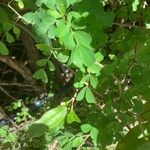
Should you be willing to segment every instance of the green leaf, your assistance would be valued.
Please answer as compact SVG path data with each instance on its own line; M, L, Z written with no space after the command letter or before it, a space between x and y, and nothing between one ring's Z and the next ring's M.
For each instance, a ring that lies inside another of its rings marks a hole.
M139 4L139 0L134 0L134 2L132 4L132 9L133 11L137 11L137 7Z
M32 138L39 137L47 132L49 132L49 128L45 125L43 124L39 124L35 123L33 124L29 127L28 132L27 132L29 137Z
M79 101L80 101L84 98L87 87L84 87L84 89L83 87L77 95L76 100Z
M84 142L84 138L82 137L77 137L73 140L72 147L78 147Z
M149 150L150 148L150 143L147 143L140 145L137 150Z
M116 16L112 13L108 12L104 12L102 3L99 2L101 1L95 0L94 2L94 4L92 0L82 0L82 1L78 7L78 11L79 9L82 13L83 12L87 11L89 14L86 18L86 23L89 29L90 29L90 33L94 33L93 32L96 34L99 33L99 29L105 26L111 26L113 22L114 16Z
M83 0L66 0L67 2L68 7L70 5L72 5L81 1Z
M48 14L47 10L46 10L42 8L40 8L39 11L35 12L36 17L37 17L41 20L37 20L36 24L37 22L37 24L41 22L46 24L50 26L53 25L54 25L55 21L56 23L56 18L55 18Z
M51 47L45 44L36 44L37 49L38 49L42 51L44 55L50 55L51 53Z
M86 90L86 101L89 103L96 103L95 97L94 96L92 90L88 87Z
M8 55L9 53L8 49L4 43L0 41L0 54L3 55Z
M23 9L24 8L24 4L22 0L18 0L18 5L20 9Z
M95 55L96 59L97 62L101 62L104 58L104 57L101 52L97 52Z
M143 111L144 107L144 106L141 100L135 102L135 108L134 106L133 111L137 113L141 113Z
M39 20L36 15L32 12L29 12L27 13L22 16L23 20L25 23L34 25L35 23L39 22Z
M11 30L13 26L11 23L5 22L3 24L3 28L5 32L7 32Z
M39 23L35 25L37 31L39 35L47 35L50 28L50 24L46 22L39 22Z
M78 45L81 45L86 47L90 47L90 43L92 42L92 38L91 37L87 32L81 31L75 31L74 34L75 39ZM91 49L92 49L92 48L91 47Z
M56 27L53 25L51 25L48 30L48 34L47 32L49 38L55 38L56 34Z
M149 49L150 45L150 40L148 37L143 43L139 45L139 49L136 54L137 60L138 63L143 64L149 64L150 62L150 47Z
M39 66L42 67L46 66L48 60L46 59L42 59L40 60L39 60L35 63Z
M61 37L63 43L66 47L67 48L71 50L74 49L76 44L74 40L74 36L73 36L72 32L69 32L63 36L62 35L62 39Z
M0 23L7 22L9 22L9 17L6 11L1 7L0 8Z
M144 131L147 131L149 135L149 125L150 125L148 121L147 123L143 123L142 125L142 129L141 130L141 125L137 125L137 126L131 129L130 130L119 142L116 147L116 150L121 150L119 149L127 150L125 149L136 150L134 149L138 150L141 149L139 148L143 146L141 145L145 143L145 144L149 141L145 140L146 136L145 138L146 134L145 136L146 132ZM146 137L149 138L149 137L150 136ZM141 136L142 138L139 137ZM144 149L147 150L149 149Z
M62 17L64 16L57 11L55 10L48 10L47 13L51 16L57 19Z
M20 29L16 26L13 26L13 32L17 35L19 35L21 33Z
M79 48L83 62L84 65L88 67L92 65L95 61L95 58L93 50L83 46L84 47L79 47Z
M42 5L43 4L44 4L48 7L52 9L54 9L55 5L55 1L57 0L37 0L36 3L37 6L41 7Z
M50 61L48 59L48 67L50 71L54 71L55 69L55 68L54 64Z
M4 128L0 127L0 137L6 137L7 136L7 132L5 128L4 130Z
M96 88L98 84L98 81L96 77L92 75L90 75L90 83L94 89L95 88Z
M94 74L99 75L102 68L102 66L99 66L96 61L92 66L88 67L87 70L88 72Z
M7 32L6 35L6 39L8 43L11 43L15 41L13 36L11 34Z
M94 127L93 126L90 132L91 137L93 140L94 145L98 144L97 143L98 134L98 130Z
M59 38L65 36L68 32L69 34L69 28L65 23L64 21L57 21L57 25L56 34Z
M71 141L67 143L63 148L65 150L72 150L72 147L73 141Z
M46 125L51 131L54 127L55 129L60 123L64 122L65 116L66 118L67 111L67 107L63 106L59 106L59 107L53 109L47 112L37 121L35 123L39 124L43 124Z
M80 51L80 50L79 46L75 46L77 47L73 50L72 51L71 56L69 61L71 62L69 63L74 63L76 66L81 68L83 63L82 58Z
M91 131L92 127L90 124L83 124L85 125L81 125L81 129L83 133L87 133Z
M57 55L57 60L63 63L67 62L69 58L69 52L64 50Z
M76 114L73 109L69 112L69 113L67 117L67 123L70 124L73 122L77 122L80 123L81 122L79 118Z
M48 83L48 78L46 73L44 69L40 69L34 73L33 76L35 79L39 79L42 80L43 83Z
M82 65L83 64L88 67L92 65L95 61L95 58L93 50L86 47L77 45L76 47L72 52L72 56L71 56L73 63L77 66L81 67Z
M67 7L67 1L65 0L56 0L56 5L59 12L63 15L65 15L65 14Z

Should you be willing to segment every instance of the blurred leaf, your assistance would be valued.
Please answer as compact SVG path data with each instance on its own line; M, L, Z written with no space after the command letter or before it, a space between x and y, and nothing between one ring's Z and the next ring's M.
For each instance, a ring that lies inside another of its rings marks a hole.
M19 35L21 33L20 29L16 26L13 26L13 32L17 35Z
M60 52L57 56L57 58L60 62L64 63L68 61L69 57L69 52L67 51L62 51L64 52Z
M48 59L48 67L50 71L54 71L55 69L55 68L54 64L50 61Z
M83 87L77 95L76 100L79 101L80 101L84 98L87 87L84 87L84 89Z
M73 109L71 110L70 111L67 117L67 123L70 124L73 122L77 122L80 123L81 122L79 118L76 114Z
M35 123L33 124L29 127L28 134L28 135L30 138L39 137L49 131L49 128L43 124L39 124Z
M46 59L41 59L36 62L37 65L42 67L46 66L48 60Z
M84 142L84 138L82 137L76 137L73 141L72 147L78 147Z
M9 53L8 49L4 43L0 41L0 54L3 55L8 55Z
M7 31L6 35L6 39L8 43L13 43L15 41L13 36L9 33Z
M117 145L116 150L126 150L128 149L133 150L138 149L138 146L139 148L142 144L147 143L145 137L144 138L144 133L145 131L143 130L148 130L149 133L148 126L149 128L149 123L146 123L135 127L128 132L121 140ZM141 127L142 125L142 129ZM141 139L140 137L141 135Z
M49 45L43 44L36 44L37 49L38 49L42 51L44 55L50 55L51 53L51 47L47 46Z
M83 64L88 67L92 65L95 61L95 58L93 50L83 46L75 46L77 47L73 50L71 55L72 55L71 57L74 64L77 66L81 67L82 65Z
M9 17L6 11L1 7L0 8L0 23L7 22L9 22Z
M44 69L40 69L36 71L33 75L34 78L38 80L38 79L42 80L43 83L48 83L48 78L46 73Z
M46 125L51 131L54 127L55 129L60 123L64 122L65 116L66 118L67 111L67 107L63 106L59 106L45 113L41 118L41 119L38 120L34 123L38 124L42 124Z
M65 15L65 14L67 7L67 1L65 0L56 0L56 5L59 12L63 15Z
M91 131L92 127L90 124L83 124L85 125L81 125L81 129L83 133L87 133Z
M137 7L140 3L139 4L139 0L134 0L134 2L132 4L132 9L133 11L137 11Z
M98 130L94 127L93 126L90 132L91 137L93 140L93 142L96 146L97 144L98 134Z
M96 103L95 97L94 96L92 90L88 87L86 90L86 101L89 103Z
M96 88L98 84L98 81L96 77L92 75L90 75L90 83L94 89L95 88Z
M16 0L18 1L18 5L20 9L23 9L24 8L24 4L22 0Z

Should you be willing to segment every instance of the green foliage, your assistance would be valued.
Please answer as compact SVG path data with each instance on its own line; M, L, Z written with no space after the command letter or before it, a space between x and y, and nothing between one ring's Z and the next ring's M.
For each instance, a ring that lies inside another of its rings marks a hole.
M8 55L9 53L8 49L4 43L0 41L0 51L1 55Z
M54 94L54 96L49 96L49 102L38 101L41 108L30 114L29 106L24 105L24 101L21 99L9 104L8 111L12 112L17 111L16 118L12 121L16 131L11 130L7 127L3 126L0 127L0 135L2 138L2 148L9 147L18 148L20 141L25 143L24 147L28 149L41 149L49 149L52 147L64 150L81 149L103 150L107 149L126 150L144 150L149 149L150 135L150 77L150 29L150 8L148 1L131 0L94 0L38 0L31 2L24 0L15 0L14 5L5 5L7 8L0 5L0 61L3 57L12 56L16 53L11 50L11 46L18 40L21 30L26 30L16 25L9 10L15 13L27 27L32 27L32 30L26 31L34 37L35 46L39 56L36 62L36 71L31 69L33 79L35 82L31 83L31 87L38 85L42 85L44 90ZM24 125L21 131L17 128L20 123ZM71 72L71 78L66 72ZM15 142L14 147L10 142ZM64 96L68 91L69 95ZM31 102L36 102L37 98ZM63 92L59 93L60 88ZM25 55L31 55L25 52ZM34 113L35 117L31 117ZM17 7L11 8L15 5ZM73 87L74 90L70 92ZM23 134L24 136L20 139Z
M80 123L81 122L77 115L76 114L73 109L69 111L71 112L68 113L67 120L68 125L69 124L73 122L77 122Z

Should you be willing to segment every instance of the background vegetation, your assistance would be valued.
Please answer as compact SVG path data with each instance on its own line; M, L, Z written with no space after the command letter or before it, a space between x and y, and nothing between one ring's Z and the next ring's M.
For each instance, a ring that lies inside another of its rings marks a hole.
M150 2L147 0L11 0L1 0L0 3L0 149L5 150L9 149L18 150L72 150L70 149L83 150L150 150L150 61Z

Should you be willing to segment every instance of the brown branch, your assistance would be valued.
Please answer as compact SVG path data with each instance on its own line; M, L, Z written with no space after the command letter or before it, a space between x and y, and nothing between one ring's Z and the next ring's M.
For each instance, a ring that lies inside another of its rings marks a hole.
M13 86L26 87L35 87L33 85L29 84L16 83L4 82L0 82L0 86Z
M31 67L32 71L36 71L37 67L36 62L37 62L39 57L38 55L38 51L35 46L35 37L33 37L32 32L32 31L29 26L26 26L20 22L19 23L18 21L17 26L20 27L21 31L21 38L23 45L24 43L25 51L26 53Z
M0 87L0 90L6 95L10 98L14 100L16 100L13 96L8 93L4 88Z
M104 99L103 95L101 94L93 88L90 86L90 87L94 93L100 97L100 98Z
M2 81L4 82L0 81L0 86L15 86L27 88L32 88L32 90L39 91L41 91L41 88L44 88L33 84L29 84L23 83L25 84L20 83L6 82Z
M137 28L141 29L150 30L150 28L147 28L143 26L139 26L127 23L114 23L112 24L118 26L123 27L127 27L131 29L132 28Z
M14 59L13 59L9 56L0 56L0 61L1 61L5 63L10 67L18 72L27 82L31 83L35 83L35 82L32 77L32 74L28 68L23 64Z

